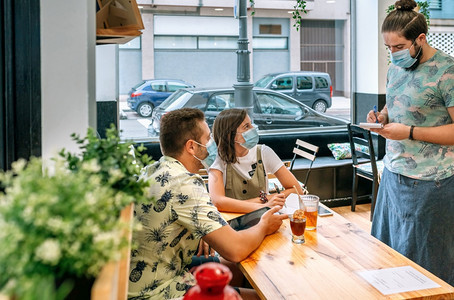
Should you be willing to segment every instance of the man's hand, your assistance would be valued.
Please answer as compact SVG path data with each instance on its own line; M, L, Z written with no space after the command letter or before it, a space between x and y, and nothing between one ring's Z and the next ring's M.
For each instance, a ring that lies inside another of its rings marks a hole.
M410 126L398 123L388 123L381 129L369 129L372 131L376 132L387 139L394 140L399 140L408 139L409 137L410 130Z
M201 239L199 243L197 255L196 253L196 256L204 255L206 259L207 258L210 256L215 256L215 250L211 248L210 248L209 244L205 242Z
M389 123L388 122L388 118L387 114L386 114L379 112L376 113L372 110L371 109L367 115L367 122L372 123L376 123L377 119L378 121L378 123L385 124Z
M280 206L274 206L269 210L262 215L261 220L259 224L262 226L264 226L266 235L267 235L271 234L275 232L279 229L281 225L283 220L288 218L287 214L280 215L275 213L279 211L282 207Z

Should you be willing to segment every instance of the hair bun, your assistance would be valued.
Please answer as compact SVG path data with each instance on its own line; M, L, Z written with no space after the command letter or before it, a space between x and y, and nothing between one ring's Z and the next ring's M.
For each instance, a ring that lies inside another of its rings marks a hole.
M417 8L417 3L413 0L400 0L395 2L395 6L396 10L407 11L412 11L416 6Z

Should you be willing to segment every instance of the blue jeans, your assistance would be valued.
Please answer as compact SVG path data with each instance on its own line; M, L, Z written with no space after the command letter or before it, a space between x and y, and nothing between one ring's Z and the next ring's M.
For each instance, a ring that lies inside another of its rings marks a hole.
M427 181L414 179L390 172L385 168L381 179L372 226L372 235L450 284L454 286L454 176L438 181Z

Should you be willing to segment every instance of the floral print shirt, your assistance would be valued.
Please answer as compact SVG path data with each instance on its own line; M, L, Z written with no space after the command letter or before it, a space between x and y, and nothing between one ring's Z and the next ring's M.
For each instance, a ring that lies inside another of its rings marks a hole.
M438 50L434 56L427 61L421 64L413 71L407 71L397 66L391 65L388 71L386 99L389 121L419 127L431 127L454 123L446 108L454 106L454 58ZM422 180L440 180L454 175L454 147L407 139L397 141L388 139L386 143L386 155L384 159L385 165L391 172Z
M201 237L227 224L209 198L204 181L198 174L192 174L177 160L163 155L159 161L147 167L143 175L146 179L152 181L148 193L148 202L135 204L134 218L141 224L142 229L133 233L133 244L138 245L138 249L131 252L128 299L168 299L182 297L187 289L195 284L195 280L186 267L190 262L196 251Z

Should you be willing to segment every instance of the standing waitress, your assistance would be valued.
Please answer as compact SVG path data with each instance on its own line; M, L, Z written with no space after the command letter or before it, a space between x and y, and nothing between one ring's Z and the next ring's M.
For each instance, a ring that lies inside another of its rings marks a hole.
M293 186L299 188L298 192L302 193L297 180L271 148L265 145L257 145L259 138L256 128L251 124L251 120L245 109L229 109L221 112L217 117L213 126L213 136L218 148L218 156L209 170L209 191L212 202L221 211L247 213L265 206L272 207L276 205L283 207L286 198L291 192L295 193ZM266 195L268 184L267 173L275 175L285 189L283 192L271 195Z
M377 116L371 110L367 117L368 122L378 121L384 124L383 129L371 129L386 138L386 154L384 159L385 169L381 179L372 226L372 234L379 239L450 284L454 285L454 126L454 58L430 46L427 42L427 24L424 15L415 11L417 4L412 0L402 0L395 3L396 9L388 14L383 23L381 30L385 45L389 50L392 64L389 68L387 78L386 105Z

